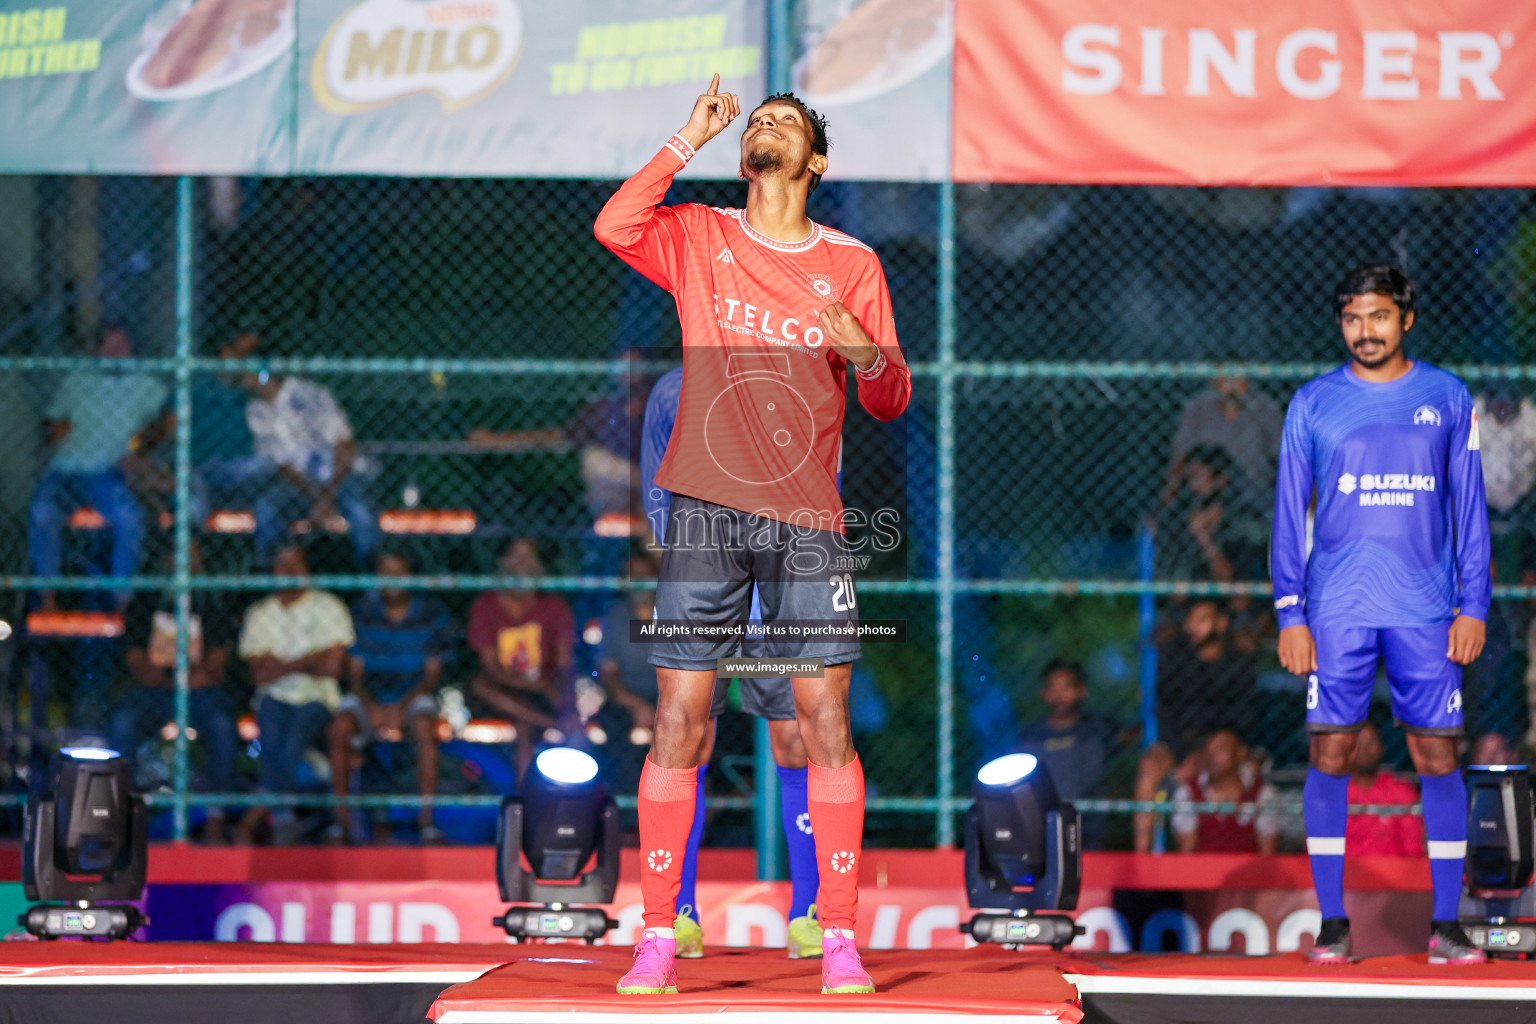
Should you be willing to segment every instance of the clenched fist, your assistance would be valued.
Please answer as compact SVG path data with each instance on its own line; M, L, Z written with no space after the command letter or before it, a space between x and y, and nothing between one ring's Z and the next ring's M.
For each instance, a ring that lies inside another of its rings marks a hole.
M709 89L698 97L688 122L677 134L696 150L726 128L741 112L739 97L734 93L719 93L720 77L718 73L713 76Z
M818 320L828 343L834 351L861 370L868 370L878 359L879 353L871 337L854 314L837 300L818 313Z

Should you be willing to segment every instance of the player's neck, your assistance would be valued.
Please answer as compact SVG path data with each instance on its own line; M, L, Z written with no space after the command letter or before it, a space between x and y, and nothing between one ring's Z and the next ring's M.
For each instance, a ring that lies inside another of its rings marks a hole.
M1412 360L1401 354L1393 359L1376 367L1366 367L1353 359L1349 365L1350 371L1361 380L1371 383L1388 383L1399 379L1408 374L1415 365Z
M814 226L805 213L806 197L803 186L786 180L777 174L759 176L749 181L745 218L752 228L776 241L791 244L805 241L811 234Z

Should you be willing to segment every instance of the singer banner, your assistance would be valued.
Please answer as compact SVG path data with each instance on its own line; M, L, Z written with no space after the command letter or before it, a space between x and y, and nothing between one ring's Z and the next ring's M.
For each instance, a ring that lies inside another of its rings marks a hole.
M954 65L953 170L956 180L980 182L1222 185L1512 186L1536 184L1536 4L1491 0L1407 4L1390 0L1150 0L1132 5L1114 0L962 0L957 7Z

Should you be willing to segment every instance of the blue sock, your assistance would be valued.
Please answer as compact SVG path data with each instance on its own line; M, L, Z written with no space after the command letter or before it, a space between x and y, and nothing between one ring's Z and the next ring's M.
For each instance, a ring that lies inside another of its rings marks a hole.
M814 840L809 823L806 768L795 769L776 766L781 786L781 819L786 842L792 891L789 919L805 916L810 905L815 902L820 884Z
M1438 776L1421 776L1422 811L1428 843L1433 893L1433 919L1437 921L1452 921L1458 918L1467 841L1468 800L1462 773L1458 770L1449 774Z
M1314 884L1322 918L1346 917L1343 902L1345 838L1347 818L1349 775L1333 776L1310 767L1303 791L1304 820Z
M697 902L698 855L701 842L705 816L705 794L704 781L708 765L698 765L695 809L692 827L690 831L685 852L680 886L675 909L680 912L684 907L691 907L693 920L702 922L702 914Z

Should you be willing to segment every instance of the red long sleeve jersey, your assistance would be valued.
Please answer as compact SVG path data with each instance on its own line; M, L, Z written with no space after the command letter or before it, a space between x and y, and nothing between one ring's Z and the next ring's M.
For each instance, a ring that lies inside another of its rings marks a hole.
M817 314L836 299L856 316L881 352L868 371L855 370L860 403L879 420L892 420L906 409L912 381L897 342L888 289L879 259L870 248L848 235L816 224L803 242L782 244L748 225L744 211L691 204L658 207L673 178L695 151L676 135L607 202L594 227L597 238L629 264L674 295L682 325L684 373L677 418L655 483L669 490L782 522L843 532L842 506L837 486L848 363L828 345Z

